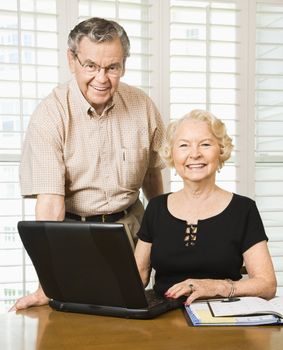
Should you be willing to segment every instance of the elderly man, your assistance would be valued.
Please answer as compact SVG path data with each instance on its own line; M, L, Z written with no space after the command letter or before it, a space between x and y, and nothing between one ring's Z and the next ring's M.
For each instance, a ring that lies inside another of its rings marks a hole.
M67 55L70 69L73 74L72 80L54 89L52 93L40 103L31 118L24 145L20 170L22 196L36 198L36 220L71 220L117 222L122 222L134 244L143 213L143 207L139 200L139 191L141 187L148 200L163 192L161 172L163 164L158 155L158 151L163 141L164 127L158 111L149 97L140 90L119 81L124 74L126 59L129 55L130 44L127 34L118 23L99 18L92 18L78 24L69 34ZM37 291L18 300L11 310L21 309L34 305L47 304L48 300L40 286Z

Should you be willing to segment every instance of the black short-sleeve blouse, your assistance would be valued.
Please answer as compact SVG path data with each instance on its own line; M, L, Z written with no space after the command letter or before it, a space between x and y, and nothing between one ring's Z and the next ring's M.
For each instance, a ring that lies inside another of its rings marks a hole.
M152 243L151 256L151 266L156 270L154 290L162 295L169 287L188 278L198 278L226 279L238 280L242 277L240 271L243 261L243 253L256 243L267 239L260 215L254 201L250 198L234 194L228 206L218 215L198 221L195 244L186 246L184 241L185 233L187 229L187 222L173 216L168 210L167 201L169 193L154 198L148 203L138 235L141 240Z

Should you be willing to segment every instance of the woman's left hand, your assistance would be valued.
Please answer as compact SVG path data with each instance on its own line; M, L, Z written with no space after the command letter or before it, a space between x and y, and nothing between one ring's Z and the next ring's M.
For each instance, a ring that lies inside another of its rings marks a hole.
M175 299L181 296L188 296L186 303L187 305L191 304L194 300L202 298L210 298L222 295L219 292L220 286L222 287L221 289L227 290L225 281L218 280L204 279L188 279L184 281L176 284L169 288L165 294L165 297L169 298L173 298Z

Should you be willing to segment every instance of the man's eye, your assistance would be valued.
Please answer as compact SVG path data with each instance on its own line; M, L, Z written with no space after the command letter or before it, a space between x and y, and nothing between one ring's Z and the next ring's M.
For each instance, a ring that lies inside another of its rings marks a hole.
M111 65L107 68L109 72L110 71L117 71L119 69L118 65L113 65L115 64Z
M97 66L95 64L91 63L87 63L86 62L85 67L91 69L96 69Z
M85 63L84 66L85 69L90 71L94 71L98 70L98 66L94 63L90 62L89 63Z

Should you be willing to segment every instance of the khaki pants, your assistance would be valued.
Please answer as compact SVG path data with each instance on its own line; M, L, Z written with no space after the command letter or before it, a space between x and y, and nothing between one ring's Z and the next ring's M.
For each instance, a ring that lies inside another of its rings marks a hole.
M122 218L116 222L124 224L125 229L128 235L131 245L134 251L138 238L137 233L139 230L144 212L144 208L140 200L138 199L132 206L130 212Z
M140 200L138 198L137 200L131 207L131 209L128 214L124 216L124 217L117 221L117 223L120 223L124 224L125 229L129 239L131 245L133 250L134 250L138 239L137 234L139 230L142 219L144 212L144 208ZM63 221L70 222L72 222L76 220L67 218Z

